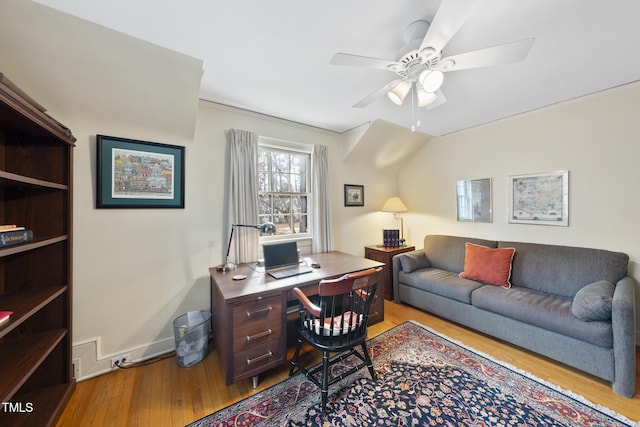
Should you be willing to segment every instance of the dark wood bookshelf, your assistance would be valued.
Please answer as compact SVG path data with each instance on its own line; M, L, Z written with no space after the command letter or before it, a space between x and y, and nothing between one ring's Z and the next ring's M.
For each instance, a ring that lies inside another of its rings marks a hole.
M51 426L59 418L75 387L71 364L72 329L71 324L72 284L72 169L75 138L67 128L45 113L43 109L0 74L0 224L16 224L33 232L33 241L0 248L0 309L14 312L9 320L0 326L0 400L11 404L14 410L0 410L0 426Z

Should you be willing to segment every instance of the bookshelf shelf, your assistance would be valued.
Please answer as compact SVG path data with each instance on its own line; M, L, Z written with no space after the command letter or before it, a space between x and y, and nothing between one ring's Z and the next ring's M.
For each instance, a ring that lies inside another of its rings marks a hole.
M0 258L19 253L29 251L57 243L62 242L68 239L68 235L62 235L57 237L49 238L37 238L31 242L18 245L0 248Z
M4 186L11 187L19 187L23 186L38 187L55 189L62 190L67 190L68 186L66 185L33 178L12 173L4 171L0 171L0 181Z

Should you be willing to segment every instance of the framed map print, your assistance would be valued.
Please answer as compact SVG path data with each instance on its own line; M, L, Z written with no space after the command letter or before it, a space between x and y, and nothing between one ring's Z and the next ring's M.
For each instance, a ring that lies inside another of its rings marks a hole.
M509 223L532 224L558 226L568 226L569 212L569 171L559 171L555 172L513 176L509 176Z

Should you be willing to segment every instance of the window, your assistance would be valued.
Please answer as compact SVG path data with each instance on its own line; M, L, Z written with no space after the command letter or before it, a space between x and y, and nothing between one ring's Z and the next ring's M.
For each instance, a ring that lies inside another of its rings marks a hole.
M285 237L296 237L309 236L310 213L310 174L311 156L309 152L302 151L260 143L258 150L258 203L259 223L272 222L276 225L276 236Z

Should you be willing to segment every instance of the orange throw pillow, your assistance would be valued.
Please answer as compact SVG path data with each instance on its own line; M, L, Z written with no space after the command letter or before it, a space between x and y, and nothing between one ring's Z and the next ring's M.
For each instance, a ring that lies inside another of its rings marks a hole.
M500 286L508 289L512 286L509 281L511 274L512 260L515 253L515 248L490 248L485 246L469 243L465 243L465 254L464 271L458 276L465 278L482 282L488 284Z

